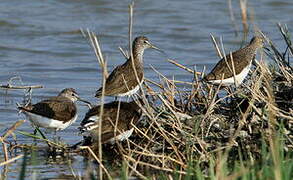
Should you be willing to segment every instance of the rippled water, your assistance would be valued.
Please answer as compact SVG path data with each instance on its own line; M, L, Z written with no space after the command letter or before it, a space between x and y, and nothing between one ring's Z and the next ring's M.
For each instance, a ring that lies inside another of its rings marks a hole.
M23 83L30 85L40 84L46 87L33 91L33 101L36 102L47 97L56 95L62 89L66 87L72 87L76 88L81 97L93 102L98 102L93 96L96 89L101 85L101 72L91 48L80 32L80 28L88 28L99 35L104 54L108 61L109 69L125 61L117 48L120 47L128 48L128 1L88 0L59 0L45 1L31 0L15 1L1 0L0 5L0 83L5 85L11 77L17 76L21 77ZM134 21L134 36L145 35L150 39L152 43L164 50L170 57L191 68L196 65L200 68L205 65L209 70L218 60L209 36L211 33L218 37L222 36L226 50L234 50L239 48L241 43L241 36L235 37L234 30L230 20L227 1L223 0L187 1L162 0L158 1L142 0L136 2ZM276 22L286 23L289 29L293 29L293 2L289 0L260 0L256 2L249 1L249 12L254 15L254 23L281 47L285 47L276 28ZM145 75L149 79L158 80L158 75L150 68L150 64L167 77L173 77L178 80L191 81L191 75L173 66L166 61L167 57L155 51L147 50L144 55ZM24 91L20 90L0 90L0 134L16 121L24 117L17 114L16 103L22 101ZM40 178L58 177L62 174L71 174L67 164L51 164L40 157L39 164L29 166L31 171L35 170ZM80 107L80 115L78 121L64 131L58 133L66 143L72 144L80 140L77 129L79 122L86 111L86 107ZM17 178L21 160L8 167L8 179ZM234 10L238 27L242 29L238 1L233 1ZM83 168L82 157L75 157L73 167L82 173ZM31 133L32 129L28 122L18 128ZM19 140L24 143L30 143L31 139L18 135ZM0 162L4 161L3 156L0 152ZM34 174L27 174L28 178ZM250 33L249 38L254 34Z

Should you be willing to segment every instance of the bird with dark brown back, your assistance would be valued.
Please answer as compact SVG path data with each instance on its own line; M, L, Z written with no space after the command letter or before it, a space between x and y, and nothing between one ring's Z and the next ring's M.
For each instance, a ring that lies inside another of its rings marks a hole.
M241 84L248 74L252 63L252 61L255 57L257 50L263 46L264 40L261 36L256 36L251 39L251 40L249 44L243 48L236 51L232 53L232 59L230 53L219 61L209 74L206 75L203 80L210 83L218 85L221 84L225 86L227 86L235 84L237 88L240 84Z
M41 101L35 104L31 104L24 106L19 106L18 108L21 112L25 114L26 116L34 126L40 127L55 131L62 130L66 128L74 122L77 118L77 109L75 103L78 100L90 104L90 103L86 101L81 99L73 88L66 88L61 91L56 97L52 97L46 100Z
M114 69L106 80L105 85L105 91L104 95L107 96L129 96L135 94L139 89L139 88L143 81L144 76L143 69L143 54L145 49L152 48L160 51L160 49L151 44L147 37L141 36L140 36L135 38L132 45L132 50L133 58L128 59L125 63L119 66L118 66ZM98 98L102 96L102 87L96 91L96 93L97 94L94 96ZM132 64L132 59L133 59L133 63Z
M122 141L129 138L132 134L134 129L132 125L137 123L141 116L142 112L139 106L135 101L129 102L121 102L119 107L119 101L115 101L110 103L104 104L103 114L100 119L100 112L101 108L100 106L96 106L90 109L86 114L84 118L81 123L80 131L83 136L84 134L84 139L86 142L82 143L88 145L97 144L99 137L99 121L102 121L101 134L101 144L109 143L113 144L116 140L118 141Z

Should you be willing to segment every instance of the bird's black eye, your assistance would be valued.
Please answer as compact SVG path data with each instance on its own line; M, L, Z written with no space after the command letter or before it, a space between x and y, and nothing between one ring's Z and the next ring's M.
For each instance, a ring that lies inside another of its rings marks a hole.
M143 41L145 42L143 43L148 44L148 41L146 40Z
M74 92L73 94L72 92L72 96L75 96Z

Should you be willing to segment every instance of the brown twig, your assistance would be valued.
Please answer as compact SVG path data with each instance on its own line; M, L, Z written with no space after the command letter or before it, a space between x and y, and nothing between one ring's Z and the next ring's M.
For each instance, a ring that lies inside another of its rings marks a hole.
M24 86L17 86L9 84L5 85L0 85L0 88L5 89L32 89L43 88L43 86L41 85L34 85L28 86L30 85Z
M179 67L180 68L184 69L185 70L190 73L194 74L195 73L199 75L201 75L201 72L194 72L192 69L188 68L185 66L176 62L175 60L167 59L167 61Z
M0 138L0 142L2 143L3 151L5 161L8 161L9 159L8 155L7 146L5 142L4 142L7 137L14 132L14 130L18 127L24 122L26 121L24 120L20 120L18 121L11 126Z
M18 160L18 159L23 157L23 154L22 154L20 155L19 155L10 159L5 161L1 163L0 162L0 167L5 165L10 164L10 163L15 161Z
M26 121L24 120L20 120L18 121L11 126L0 138L0 141L3 142L6 138L8 136L13 133L14 130Z
M148 166L155 169L164 171L169 172L176 172L180 174L186 174L186 172L184 171L178 171L174 169L165 168L161 167L148 163L141 161L137 161L131 157L125 156L123 157L125 157L129 160L135 162L136 162L142 165L147 166Z

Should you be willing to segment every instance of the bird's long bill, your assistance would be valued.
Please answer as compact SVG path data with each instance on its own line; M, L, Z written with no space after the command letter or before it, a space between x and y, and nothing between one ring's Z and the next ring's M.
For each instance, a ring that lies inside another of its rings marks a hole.
M148 43L150 46L150 48L154 49L160 52L165 53L164 51L155 46L149 42Z
M91 103L88 101L84 100L79 97L78 96L78 101L84 102L85 103L91 106Z

